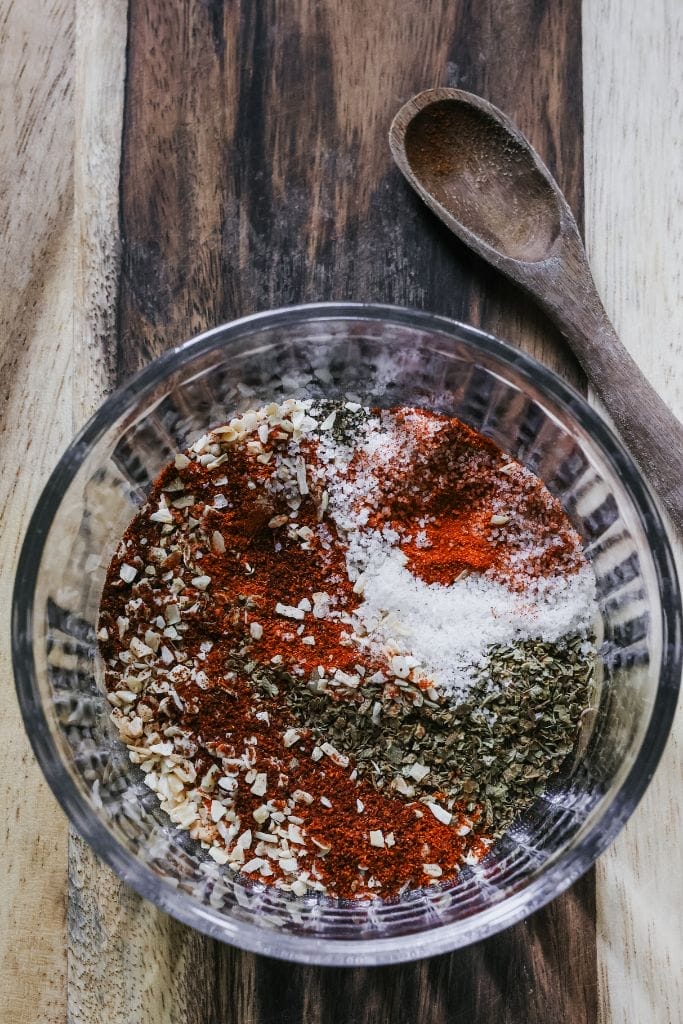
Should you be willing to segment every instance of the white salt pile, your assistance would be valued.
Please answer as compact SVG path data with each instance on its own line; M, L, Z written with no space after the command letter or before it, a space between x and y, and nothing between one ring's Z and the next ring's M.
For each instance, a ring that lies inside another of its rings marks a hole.
M376 653L392 649L417 661L414 668L456 699L465 697L477 669L485 664L485 652L490 646L535 639L553 642L564 636L588 631L594 610L595 579L589 566L572 575L533 580L522 593L513 592L503 585L480 576L468 576L449 586L426 583L409 572L402 551L368 535L367 564L359 583L364 599L354 616L358 641ZM353 562L359 562L356 548Z

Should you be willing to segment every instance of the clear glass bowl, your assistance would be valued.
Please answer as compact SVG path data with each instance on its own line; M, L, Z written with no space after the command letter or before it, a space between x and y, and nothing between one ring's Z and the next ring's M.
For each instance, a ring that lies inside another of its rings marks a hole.
M428 314L391 307L325 304L287 309L247 318L211 331L162 356L104 403L65 453L42 494L23 545L14 591L13 650L16 683L25 725L46 778L76 829L128 884L174 916L213 937L268 955L311 963L359 965L415 959L464 946L511 925L563 892L591 865L628 819L654 772L671 726L681 670L681 608L674 564L663 525L640 474L617 438L580 396L536 361L477 330ZM287 397L348 397L373 406L418 405L462 418L537 473L560 499L583 538L599 584L601 661L594 714L586 715L576 758L481 864L464 870L455 884L408 894L399 901L345 904L314 896L294 900L266 886L249 887L210 860L199 845L172 827L128 757L109 718L94 630L105 569L124 529L162 465L207 429L244 409Z

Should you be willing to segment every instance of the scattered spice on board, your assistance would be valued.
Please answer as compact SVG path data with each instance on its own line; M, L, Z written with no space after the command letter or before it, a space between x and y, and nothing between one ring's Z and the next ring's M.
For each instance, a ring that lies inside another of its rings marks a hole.
M113 718L130 753L173 823L196 839L220 866L300 896L317 892L340 898L394 898L405 890L451 881L464 866L479 861L519 814L539 796L574 748L582 712L588 704L593 664L594 577L566 515L541 481L484 437L455 419L411 407L372 411L353 402L287 401L244 413L200 438L161 473L111 561L102 597L98 635Z

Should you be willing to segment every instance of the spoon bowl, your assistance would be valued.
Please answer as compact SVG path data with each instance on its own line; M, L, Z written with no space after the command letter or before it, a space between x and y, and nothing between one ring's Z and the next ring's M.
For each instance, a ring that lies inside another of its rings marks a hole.
M561 231L561 211L555 192L533 159L530 151L496 120L458 99L444 99L425 106L408 123L405 135L405 155L411 169L435 199L465 227L493 249L512 259L533 262L548 258Z
M518 284L534 298L564 335L615 424L652 485L659 494L677 529L683 533L683 427L652 387L617 337L598 296L576 222L557 182L524 135L499 109L480 97L459 90L443 88L418 93L401 108L392 122L389 139L394 159L405 177L435 214L473 251Z

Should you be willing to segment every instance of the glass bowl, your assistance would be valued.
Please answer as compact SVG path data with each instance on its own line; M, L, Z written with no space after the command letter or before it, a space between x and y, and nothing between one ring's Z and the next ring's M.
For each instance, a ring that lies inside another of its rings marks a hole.
M650 493L627 452L594 410L558 377L526 355L475 329L429 314L392 307L321 304L256 315L212 330L162 356L109 398L71 444L49 480L30 523L21 554L14 591L13 652L16 685L27 732L47 780L73 824L99 855L140 894L207 935L263 954L310 963L364 965L415 959L464 946L511 925L558 895L586 871L626 822L651 779L669 732L681 675L681 606L676 573L666 534ZM464 868L456 883L407 894L397 902L344 903L317 896L291 898L269 887L245 884L214 863L194 840L173 828L128 756L109 717L94 630L106 567L121 535L161 467L208 428L245 409L289 397L345 397L374 406L417 405L458 417L488 436L540 476L561 501L585 542L598 585L600 661L593 713L586 714L575 758L478 866Z

